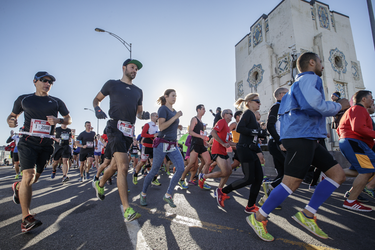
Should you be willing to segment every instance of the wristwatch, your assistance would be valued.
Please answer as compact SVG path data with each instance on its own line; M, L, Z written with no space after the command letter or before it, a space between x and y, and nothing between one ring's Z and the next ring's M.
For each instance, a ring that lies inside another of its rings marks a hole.
M64 119L62 118L60 118L60 124L63 124L64 123Z

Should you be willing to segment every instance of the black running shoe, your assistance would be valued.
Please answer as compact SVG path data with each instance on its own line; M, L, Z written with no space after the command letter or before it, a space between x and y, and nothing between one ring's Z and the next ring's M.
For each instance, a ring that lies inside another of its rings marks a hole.
M21 226L21 231L23 232L27 232L33 229L42 225L42 222L38 220L35 219L33 215L29 215L22 221Z

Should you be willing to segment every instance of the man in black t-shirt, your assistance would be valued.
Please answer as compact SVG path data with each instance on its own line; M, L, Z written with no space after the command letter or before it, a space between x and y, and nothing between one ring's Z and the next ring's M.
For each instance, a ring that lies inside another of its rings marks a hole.
M26 232L41 225L41 221L37 220L30 213L30 205L32 197L32 184L38 180L53 151L53 144L52 135L56 124L71 124L71 118L67 109L63 101L55 97L49 96L49 92L53 83L56 79L51 75L44 71L36 73L33 82L36 88L35 93L23 95L19 96L15 102L12 111L7 120L9 127L14 128L18 126L17 119L24 111L24 131L21 136L18 145L19 156L23 177L21 182L16 182L12 185L14 202L21 205L22 215L21 231ZM59 112L64 118L57 118Z
M134 128L136 117L140 119L149 119L150 116L148 112L144 112L142 104L143 98L143 93L141 89L134 85L132 81L136 76L138 70L142 68L142 64L138 61L133 59L127 59L123 64L122 68L123 72L123 77L119 80L110 80L105 83L101 90L93 100L93 104L97 118L102 119L107 118L106 114L100 109L100 103L108 94L110 98L110 104L109 115L111 119L108 121L106 129L108 138L108 145L115 160L110 167L106 169L103 176L100 181L96 181L94 185L97 197L102 200L104 199L104 183L118 170L117 182L119 193L124 210L124 217L126 222L134 220L140 217L140 214L135 212L129 205L128 200L128 194L127 175L129 164L127 153L133 140Z
M85 123L85 131L81 132L79 135L76 139L75 145L81 148L79 160L80 160L80 175L79 182L82 182L85 177L86 181L90 179L89 171L91 167L93 162L94 152L94 144L95 132L91 130L91 122L87 121Z
M54 161L52 165L52 170L51 179L55 178L56 172L56 168L60 161L61 158L62 160L63 165L62 172L63 170L63 175L62 182L66 182L70 179L67 175L68 169L68 161L71 156L71 148L69 144L71 139L71 129L67 128L67 125L63 124L60 127L56 128L55 141L55 150L53 155L53 159Z

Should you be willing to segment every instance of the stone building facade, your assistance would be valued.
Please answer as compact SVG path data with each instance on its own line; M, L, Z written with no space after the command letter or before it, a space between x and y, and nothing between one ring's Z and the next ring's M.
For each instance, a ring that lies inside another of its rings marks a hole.
M336 91L340 92L342 97L350 99L355 92L365 88L362 78L360 64L357 59L349 17L329 9L329 5L319 1L289 0L283 0L267 15L263 14L250 28L250 32L240 41L235 46L236 75L235 90L235 99L245 96L249 93L259 93L262 104L260 110L262 121L266 120L269 109L274 102L273 92L281 86L289 88L294 83L294 78L298 72L296 68L296 60L301 53L309 51L317 53L322 60L324 69L322 78L326 97L329 101L331 94ZM332 130L333 137L327 141L330 149L337 149L337 134Z

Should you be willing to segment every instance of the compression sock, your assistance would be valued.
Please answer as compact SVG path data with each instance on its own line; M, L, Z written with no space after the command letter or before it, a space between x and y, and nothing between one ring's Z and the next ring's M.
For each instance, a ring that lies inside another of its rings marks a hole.
M340 185L331 179L327 177L318 184L308 205L306 205L305 209L314 214L315 214L318 209L323 203L326 199L328 199L331 195Z
M270 195L267 199L262 206L259 211L265 218L291 194L293 193L292 190L283 183L279 184L275 189L274 188Z

